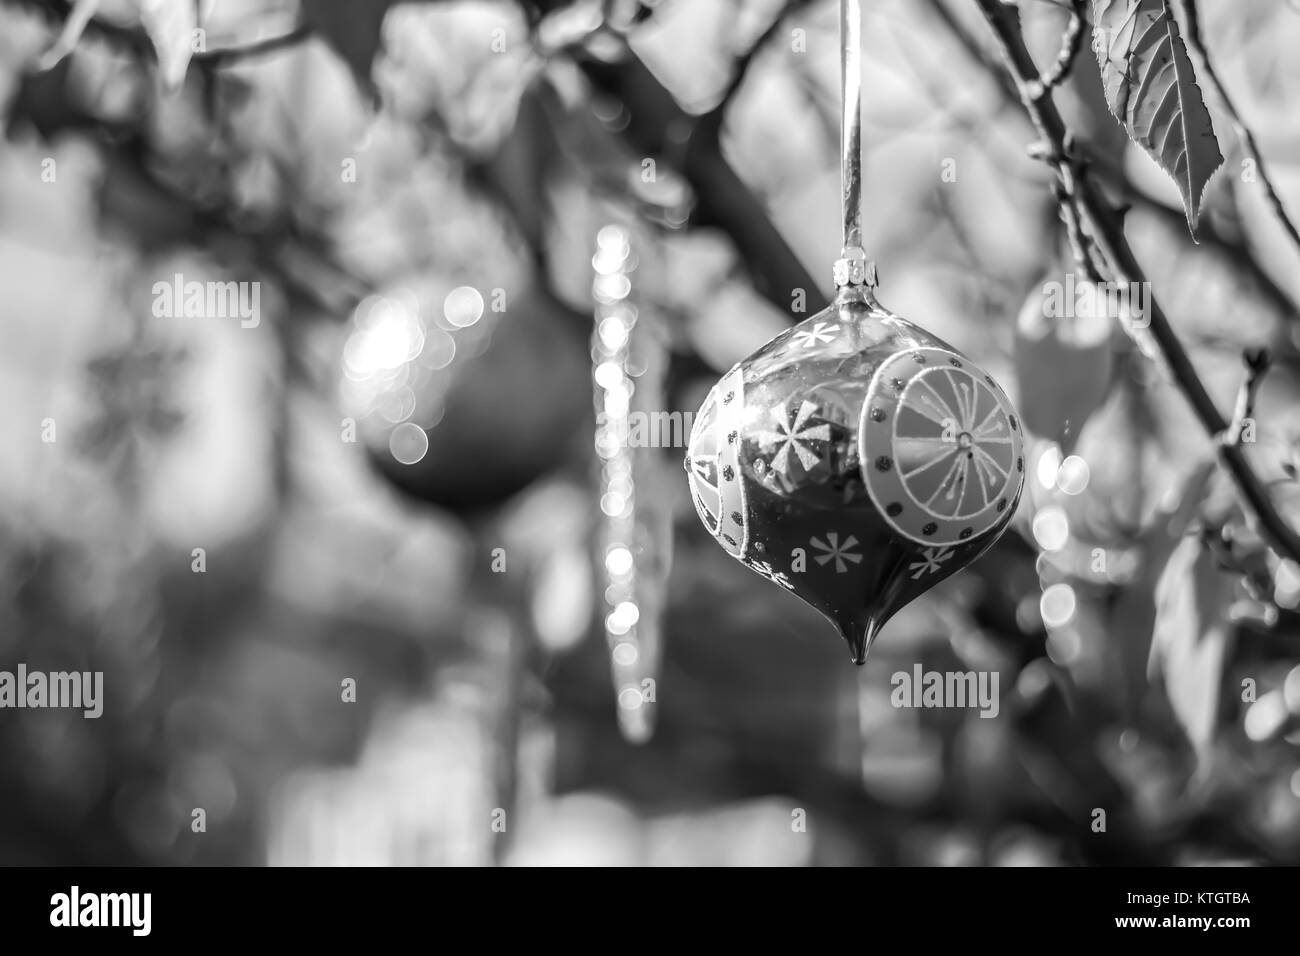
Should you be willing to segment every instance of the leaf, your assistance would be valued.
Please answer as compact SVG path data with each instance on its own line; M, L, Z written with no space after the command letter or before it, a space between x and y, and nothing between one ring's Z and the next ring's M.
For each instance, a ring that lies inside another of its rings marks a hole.
M1085 423L1104 402L1109 391L1114 359L1110 344L1111 318L1096 284L1049 272L1042 283L1028 294L1017 321L1014 358L1019 406L1027 430L1034 435L1057 442L1066 456L1073 450Z
M1229 641L1234 631L1228 613L1236 592L1236 576L1220 570L1214 556L1196 535L1188 535L1175 547L1154 590L1156 612L1148 670L1148 679L1161 672L1169 704L1199 756L1207 752L1217 726L1221 683Z
M363 91L373 99L378 95L371 76L372 63L381 45L383 22L393 0L303 0L303 18L306 24L313 28L349 66Z
M1094 26L1094 47L1100 67L1106 100L1111 113L1121 122L1131 139L1140 146L1174 179L1181 193L1190 230L1195 231L1205 187L1223 162L1207 107L1195 79L1193 66L1166 0L1093 0Z
M194 0L140 0L140 20L156 52L159 69L159 77L164 90L170 92L177 90L183 82L193 53L193 43L198 23L198 12Z

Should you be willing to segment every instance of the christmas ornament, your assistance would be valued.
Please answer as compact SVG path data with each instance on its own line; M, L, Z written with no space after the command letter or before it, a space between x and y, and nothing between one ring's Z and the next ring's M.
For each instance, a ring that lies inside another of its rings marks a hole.
M343 354L342 406L356 422L358 435L387 479L405 493L442 508L466 514L489 511L581 454L583 423L590 416L583 340L560 305L538 287L530 284L498 300L490 287L482 290L437 279L389 290L384 296L371 296L357 306Z
M838 292L830 307L776 337L733 368L712 389L696 417L685 461L693 501L702 521L730 555L819 610L842 634L860 665L881 628L898 609L982 555L1004 531L1020 499L1024 470L1022 427L999 384L955 348L880 305L874 297L875 271L861 247L859 8L857 0L842 0L844 250L833 271Z
M661 649L661 618L671 554L673 484L654 440L646 440L645 429L636 427L664 406L663 376L668 362L664 344L632 299L632 278L638 263L629 230L610 224L599 231L593 263L594 326L592 352L601 520L597 535L597 562L603 572L604 630L610 655L620 731L629 742L645 742L653 732L656 685Z

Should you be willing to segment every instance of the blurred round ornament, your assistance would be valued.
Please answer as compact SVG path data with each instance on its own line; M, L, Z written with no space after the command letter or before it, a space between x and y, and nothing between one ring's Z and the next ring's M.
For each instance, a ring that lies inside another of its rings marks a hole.
M591 418L586 349L577 325L569 323L563 307L537 289L526 289L509 298L509 309L494 310L494 298L465 287L397 291L359 306L344 352L344 407L357 418L362 440L385 476L405 493L444 508L466 512L495 506L566 462L583 458L583 424Z

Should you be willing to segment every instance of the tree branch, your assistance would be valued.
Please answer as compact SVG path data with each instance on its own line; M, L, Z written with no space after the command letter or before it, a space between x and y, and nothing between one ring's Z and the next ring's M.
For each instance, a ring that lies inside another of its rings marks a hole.
M616 59L597 56L578 45L567 50L593 87L623 103L628 120L618 133L637 154L656 157L676 170L692 188L696 202L691 218L692 225L717 227L731 239L756 290L793 322L797 317L791 314L792 294L803 289L806 308L815 313L830 304L822 290L829 282L816 280L801 263L771 219L760 198L746 185L722 154L718 134L720 116L688 114L625 41ZM567 5L567 0L520 0L529 18L536 19ZM738 88L747 69L746 57L752 58L762 41L744 57L729 86ZM785 11L765 30L764 36L771 36L785 17Z
M1198 223L1198 238L1202 245L1217 249L1232 263L1250 275L1261 292L1287 321L1300 321L1300 309L1288 293L1264 270L1244 243L1217 228L1207 219ZM1123 201L1138 205L1156 215L1165 223L1185 228L1185 216L1180 208L1168 205L1132 183L1120 164L1090 151L1083 156L1088 165L1109 186L1120 193ZM988 54L965 27L940 0L924 0L933 15L942 23L972 61L981 66L993 77L1009 102L1018 104L1020 99L1016 85L997 60ZM976 129L985 120L970 120L963 128Z
M1242 435L1247 426L1248 421L1253 418L1256 397L1271 363L1271 358L1267 350L1262 348L1247 349L1243 354L1243 363L1246 368L1246 376L1239 390L1232 420L1221 440L1224 444L1236 445L1242 441Z
M314 34L313 28L306 24L300 24L287 32L251 42L241 46L196 52L191 59L196 62L206 62L219 65L253 57L301 43Z
M1260 265L1241 241L1224 233L1207 220L1198 224L1198 238L1202 244L1217 249L1232 263L1250 274L1264 297L1289 321L1300 321L1300 312L1295 301ZM930 12L947 30L969 59L986 70L1011 103L1018 103L1020 99L1017 85L995 56L990 55L966 27L941 0L922 0ZM1118 164L1094 153L1084 157L1107 184L1121 193L1123 198L1152 212L1168 224L1185 224L1182 211L1166 204L1134 185ZM1057 61L1060 65L1071 45L1069 35L1072 28L1068 26ZM988 120L962 119L963 128L973 133L979 129L979 124ZM1072 249L1078 240L1077 234L1070 234L1071 221L1063 215ZM1074 57L1082 47L1082 31ZM1073 5L1082 5L1082 0L1068 0ZM1054 71L1049 71L1046 78L1051 78Z
M1069 131L1053 100L1051 90L1041 88L1040 73L1027 46L1021 29L1019 9L996 0L974 0L997 40L1006 66L1020 91L1021 101L1044 144L1043 156L1056 173L1060 191L1070 198L1084 217L1092 239L1118 282L1146 284L1147 280L1125 236L1120 212L1105 198L1092 181L1086 168L1071 153ZM1149 331L1176 383L1209 436L1217 442L1219 461L1229 475L1250 512L1254 514L1266 539L1280 555L1300 562L1300 535L1287 523L1267 493L1265 485L1248 462L1240 445L1220 440L1230 426L1215 405L1159 303L1151 295L1148 309Z
M1047 73L1043 74L1040 79L1045 89L1050 90L1056 87L1067 77L1082 46L1083 28L1086 22L1085 0L1070 0L1071 7L1069 20L1063 35L1062 45L1056 61Z
M716 225L732 239L757 290L789 317L793 291L803 289L809 311L819 311L829 303L821 289L829 283L816 281L792 251L759 200L723 156L716 136L710 136L699 118L687 114L644 63L631 52L614 64L575 50L575 60L594 87L619 99L626 107L629 120L620 133L635 150L645 156L657 156L675 168L691 184L697 203L692 219L698 225Z

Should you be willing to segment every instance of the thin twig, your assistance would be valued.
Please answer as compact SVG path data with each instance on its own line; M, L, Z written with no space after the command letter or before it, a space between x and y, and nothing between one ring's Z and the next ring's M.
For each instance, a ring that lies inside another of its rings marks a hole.
M1045 90L1051 90L1060 84L1068 75L1083 45L1084 26L1086 22L1086 0L1070 0L1070 17L1063 35L1061 49L1056 60L1048 72L1041 76L1040 80Z
M1021 101L1045 145L1044 156L1056 173L1061 189L1072 198L1113 277L1122 284L1138 283L1149 289L1148 281L1124 234L1121 212L1095 187L1085 167L1071 154L1069 132L1049 90L1036 96L1040 74L1023 36L1018 8L993 0L974 0L997 39L1004 60L1021 93ZM1208 434L1217 442L1230 426L1216 406L1157 300L1151 295L1148 308L1149 333L1165 361L1174 380ZM1248 462L1240 445L1219 442L1219 459L1248 508L1258 520L1264 536L1280 555L1300 562L1300 537L1276 508L1264 484Z
M1228 115L1237 137L1255 166L1256 174L1275 217L1290 239L1295 248L1300 252L1300 232L1287 212L1264 163L1264 159L1252 132L1242 119L1212 63L1201 29L1196 0L1183 0L1187 38L1200 59L1201 73L1210 83Z
M192 59L198 62L209 62L215 65L220 65L261 55L301 43L314 34L312 26L302 24L284 33L251 42L242 46L203 51L194 53Z
M1286 322L1300 322L1300 309L1296 302L1260 264L1240 238L1227 234L1207 219L1198 223L1198 238L1202 247L1215 250L1251 279L1260 293ZM1109 187L1118 192L1122 201L1141 208L1158 218L1163 224L1182 230L1186 228L1183 210L1165 202L1134 183L1127 175L1121 164L1108 157L1071 144L1078 153L1079 159ZM1005 93L1004 102L1018 105L1019 98L1015 85L997 62L988 57L965 28L936 0L926 0L968 55L978 65L998 72L999 88ZM986 135L990 121L1000 116L1000 112L991 116L960 116L961 128L972 135ZM1076 237L1069 237L1072 249L1076 244ZM1073 228L1067 219L1067 230ZM1083 245L1092 246L1090 239Z
M1021 89L1013 77L1006 72L996 58L989 55L976 39L941 0L924 0L932 15L944 25L970 59L981 65L998 86L1008 102L1017 103L1023 98ZM1027 85L1027 94L1036 98L1051 90L1067 77L1082 45L1085 0L1068 0L1071 18L1063 35L1061 49L1053 68ZM1055 191L1060 218L1065 226L1067 239L1073 257L1082 273L1092 281L1101 281L1099 269L1095 261L1095 246L1083 232L1080 213L1070 190L1065 190L1058 184ZM1043 160L1043 143L1030 146L1030 155ZM1065 175L1073 175L1067 170Z
M1221 443L1229 445L1237 445L1241 443L1243 433L1253 419L1256 397L1271 364L1271 356L1266 348L1251 348L1243 352L1243 362L1246 368L1246 376L1239 390L1232 420L1229 427L1221 438Z
M1074 181L1077 167L1082 168L1079 163L1070 163L1059 171L1058 179L1052 188L1061 220L1065 224L1067 239L1074 259L1086 278L1093 282L1101 282L1103 267L1097 260L1098 255L1095 244L1083 229L1084 211L1080 208ZM1048 160L1049 156L1043 143L1031 145L1029 152L1035 159ZM1068 153L1072 148L1072 143L1067 140L1065 147Z

